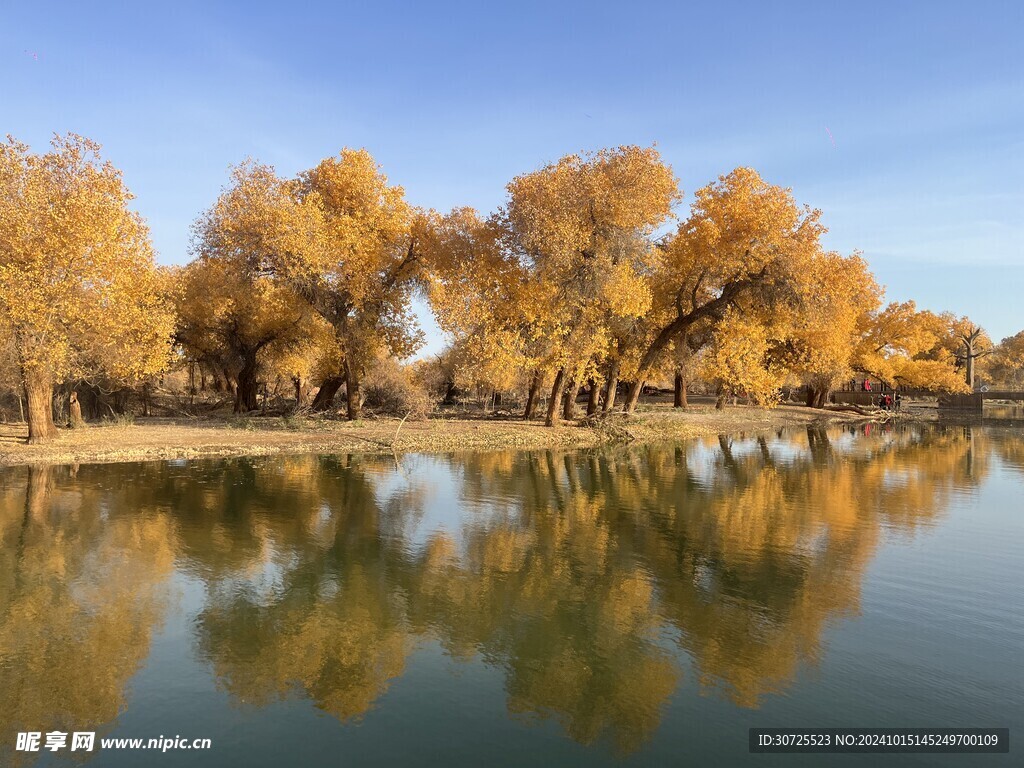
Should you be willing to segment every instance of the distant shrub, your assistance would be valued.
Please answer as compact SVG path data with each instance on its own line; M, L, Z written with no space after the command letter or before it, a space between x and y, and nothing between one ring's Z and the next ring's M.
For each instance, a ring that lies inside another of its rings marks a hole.
M252 432L257 430L257 425L253 418L246 416L232 416L227 423L230 428Z
M414 373L410 366L404 365L393 359L388 358L377 361L369 370L363 384L364 405L378 413L417 419L426 418L433 406L433 401L426 387Z
M115 413L102 419L102 422L113 426L124 427L135 425L135 417L132 413Z

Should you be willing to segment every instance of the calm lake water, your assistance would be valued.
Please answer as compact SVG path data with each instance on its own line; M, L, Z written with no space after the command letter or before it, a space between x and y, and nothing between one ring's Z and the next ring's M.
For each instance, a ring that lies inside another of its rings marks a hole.
M769 438L726 437L671 446L614 448L608 450L401 457L309 456L0 470L0 765L62 765L71 753L15 753L17 731L97 731L93 766L688 765L1021 765L1024 718L1024 432L1004 427L948 426L785 431ZM754 726L984 726L1011 728L1010 755L748 755L747 729ZM98 738L179 736L212 739L209 752L99 750Z

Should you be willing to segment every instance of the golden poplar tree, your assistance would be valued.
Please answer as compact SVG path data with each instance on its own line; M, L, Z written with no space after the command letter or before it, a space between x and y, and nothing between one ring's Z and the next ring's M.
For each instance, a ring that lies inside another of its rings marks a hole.
M776 357L777 362L786 368L787 372L807 385L807 406L824 407L832 390L853 375L854 353L862 335L868 328L881 300L881 291L860 255L845 257L832 251L815 257L801 304L789 319L789 327Z
M460 208L442 216L434 214L427 221L421 248L426 268L428 292L432 309L440 327L451 339L449 358L453 365L454 383L461 388L480 386L500 391L510 389L523 378L533 375L538 363L538 332L548 296L544 286L538 285L535 276L508 245L506 231L498 217L481 218L474 209Z
M407 357L423 342L410 303L420 274L416 217L400 186L391 186L370 154L364 150L343 149L338 156L325 159L299 176L295 190L303 205L317 211L316 244L291 258L271 263L273 271L308 300L320 315L334 328L342 355L342 376L345 382L349 419L358 419L362 403L361 382L369 364L381 353Z
M995 348L989 366L989 373L999 384L1018 388L1024 379L1024 330L1014 335L1003 339Z
M51 410L55 383L99 373L128 382L163 369L168 359L173 316L163 296L146 225L129 207L132 197L115 167L99 158L99 145L79 136L54 137L50 152L34 155L27 146L11 138L0 146L0 324L11 337L28 406L29 442L45 442L57 435Z
M515 178L509 185L507 207L483 220L472 209L456 209L444 217L433 217L424 248L429 266L431 301L441 327L452 336L460 370L468 380L502 390L529 381L525 418L533 417L544 380L554 378L547 419L552 424L561 408L570 416L577 391L585 379L592 378L613 326L633 322L649 307L650 297L642 276L651 250L650 233L667 218L678 195L675 178L653 148L622 147L585 155L571 155L538 170Z
M889 303L884 309L872 314L870 323L862 334L854 353L854 368L890 385L903 385L945 392L965 392L968 388L958 367L957 350L960 344L960 334L968 321L936 314L927 310L918 310L914 301Z
M702 323L719 323L731 307L746 311L779 312L799 302L802 288L812 273L812 260L820 251L819 239L825 230L819 221L821 212L796 204L790 190L768 184L751 168L738 168L712 184L697 191L691 214L665 248L651 281L654 289L654 310L649 319L651 327L639 358L626 407L627 411L634 409L645 379L668 351Z
M270 259L283 260L306 249L311 239L311 214L293 198L291 186L279 179L270 167L247 161L233 170L231 183L194 227L193 249L199 256L179 274L177 339L193 357L223 371L226 378L235 382L235 413L257 408L257 379L260 366L270 355L291 353L312 335L312 311L307 302L282 281L273 277L266 268Z

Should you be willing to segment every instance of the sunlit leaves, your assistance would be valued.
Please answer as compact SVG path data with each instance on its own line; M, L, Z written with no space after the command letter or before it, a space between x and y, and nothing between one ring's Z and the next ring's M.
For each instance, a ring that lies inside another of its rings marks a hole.
M167 364L173 317L162 295L162 278L156 271L146 224L129 206L132 198L115 167L99 158L99 145L79 136L54 137L50 153L36 154L10 137L0 148L0 322L13 337L21 370L44 370L49 378L85 377L100 373L129 382L160 370Z
M957 367L957 349L960 343L958 335L963 323L950 315L938 315L926 310L918 310L914 302L893 303L872 316L855 353L855 367L885 382L943 391L965 391L967 387Z
M992 357L987 361L989 375L1000 385L1018 386L1024 378L1024 330L1012 336L1004 339L993 349Z
M432 302L442 327L454 335L461 348L473 347L472 359L479 362L472 375L497 386L537 370L567 369L573 379L583 377L594 359L602 357L619 324L634 322L651 309L652 295L648 277L654 253L652 238L657 228L672 216L672 208L679 198L675 177L655 149L626 146L585 155L572 155L509 182L507 206L486 221L469 209L458 209L431 222ZM519 355L518 362L506 354L514 349Z

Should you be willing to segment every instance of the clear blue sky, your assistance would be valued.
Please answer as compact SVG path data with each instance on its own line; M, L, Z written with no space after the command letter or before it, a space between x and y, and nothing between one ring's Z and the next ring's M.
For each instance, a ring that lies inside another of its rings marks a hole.
M916 299L920 306L970 315L998 339L1024 328L1024 3L676 3L300 3L50 3L4 0L0 2L0 129L42 150L53 132L73 131L95 138L122 170L150 226L162 263L186 261L189 223L215 198L230 165L252 155L290 175L347 146L367 147L415 204L442 209L469 204L487 212L501 203L508 179L570 152L629 143L658 145L688 193L738 165L749 165L825 213L830 248L863 251L891 299Z

